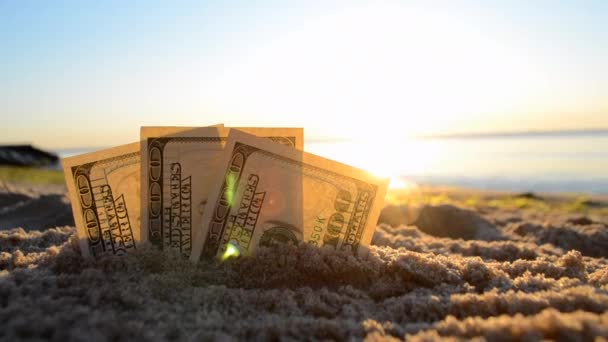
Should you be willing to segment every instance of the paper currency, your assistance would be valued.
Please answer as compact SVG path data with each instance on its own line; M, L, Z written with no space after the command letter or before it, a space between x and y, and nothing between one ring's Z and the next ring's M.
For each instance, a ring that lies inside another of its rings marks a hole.
M195 230L191 261L196 262L202 257L221 256L229 249L237 249L242 254L250 254L259 246L270 245L276 242L298 243L302 241L321 247L364 254L371 240L388 186L388 179L379 179L361 170L304 152L291 149L237 130L231 130L220 167L221 173L217 174L209 193L208 203L202 218L202 230Z
M162 249L176 252L187 258L191 255L193 232L201 228L203 215L211 182L219 169L223 149L230 129L222 127L211 128L207 127L142 127L141 131L142 153L141 178L142 200L142 218L141 241L147 241ZM303 148L303 128L242 128L250 133L301 149Z
M137 248L140 225L140 146L138 142L100 151L63 159L62 163L82 253L86 257L99 257L103 255L122 255L133 249Z
M136 142L112 148L63 159L62 163L78 234L81 251L85 257L99 257L103 255L123 255L128 251L136 248L141 241L140 237L141 177L141 162L140 143ZM223 124L218 124L210 127L223 128Z

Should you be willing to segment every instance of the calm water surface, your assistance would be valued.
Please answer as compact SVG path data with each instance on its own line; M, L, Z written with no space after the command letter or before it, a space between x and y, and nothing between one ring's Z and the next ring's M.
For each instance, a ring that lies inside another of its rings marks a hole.
M312 142L306 145L308 151L329 157L368 169L382 175L391 176L394 185L404 181L442 185L451 185L490 189L518 191L530 191L608 193L608 132L589 134L535 135L456 138L405 139L382 142L334 142L330 143Z

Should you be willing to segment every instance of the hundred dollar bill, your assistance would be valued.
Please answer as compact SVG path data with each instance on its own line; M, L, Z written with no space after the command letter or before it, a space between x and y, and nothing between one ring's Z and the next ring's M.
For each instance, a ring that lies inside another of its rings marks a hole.
M230 128L220 127L212 128L206 127L141 127L142 153L141 179L142 197L142 221L141 240L147 241L163 250L169 250L180 254L187 259L191 255L193 231L201 228L203 214L211 182L219 169L219 164ZM258 136L269 138L277 142L299 149L303 149L303 128L242 128L247 131Z
M122 255L137 247L140 227L140 143L133 143L108 149L63 159L62 163L82 253L86 257L99 257L103 255Z
M388 186L388 179L379 179L359 169L304 152L291 149L234 129L230 134L221 165L221 172L216 176L202 220L202 230L195 231L191 261L196 262L202 257L222 256L229 249L236 249L241 254L251 254L257 247L280 242L297 244L303 242L321 247L364 254L371 240Z

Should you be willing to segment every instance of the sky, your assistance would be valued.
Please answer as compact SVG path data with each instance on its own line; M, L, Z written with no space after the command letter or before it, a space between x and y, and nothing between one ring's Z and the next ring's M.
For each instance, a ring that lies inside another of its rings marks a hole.
M309 139L323 139L490 132L608 128L608 1L358 1L54 1L0 0L0 143L32 143L45 148L64 148L106 146L138 140L140 126L158 125L195 126L222 123L232 126L303 126Z

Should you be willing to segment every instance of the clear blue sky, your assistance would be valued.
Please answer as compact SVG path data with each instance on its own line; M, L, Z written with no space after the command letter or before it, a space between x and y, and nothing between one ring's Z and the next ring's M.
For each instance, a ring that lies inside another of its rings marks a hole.
M380 134L419 134L544 129L608 128L608 1L368 1L215 1L10 1L0 0L0 143L31 142L44 147L104 146L137 140L141 125L205 125L223 122L229 125L305 126L309 138L372 136Z

